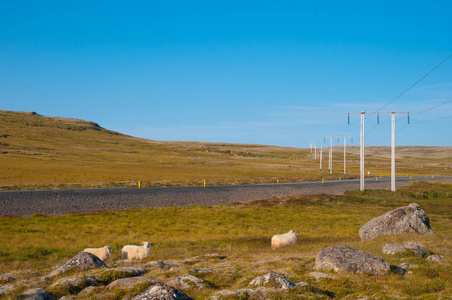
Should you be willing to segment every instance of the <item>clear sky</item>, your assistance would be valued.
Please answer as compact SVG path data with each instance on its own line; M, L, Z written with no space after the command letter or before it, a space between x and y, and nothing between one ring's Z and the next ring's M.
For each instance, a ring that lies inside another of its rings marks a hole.
M385 1L325 1L319 0L267 1L173 0L151 1L112 1L80 0L30 1L0 0L0 110L33 111L43 115L77 118L96 122L105 128L148 139L265 144L308 148L309 142L324 143L324 136L339 135L353 136L355 145L359 144L359 115L351 116L351 125L347 126L347 112L374 111L391 101L452 54L452 1ZM444 103L452 99L452 57L424 79L382 110L411 111L410 126L403 115L397 117L397 145L452 145L452 102ZM390 115L380 115L380 124L376 126L376 116L366 117L366 143L376 145L390 145Z

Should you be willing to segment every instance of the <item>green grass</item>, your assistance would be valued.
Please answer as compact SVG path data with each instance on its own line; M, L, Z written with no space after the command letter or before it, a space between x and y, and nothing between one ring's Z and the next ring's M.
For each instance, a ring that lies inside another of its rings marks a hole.
M400 187L396 193L381 190L348 192L341 196L313 195L218 206L201 206L133 209L125 211L113 211L90 214L70 214L62 216L36 216L28 218L10 217L0 218L0 275L16 270L30 269L42 275L47 274L52 266L63 263L86 247L100 247L109 244L114 250L107 265L115 265L120 259L120 250L124 244L139 244L143 241L150 241L152 245L150 257L144 261L159 260L176 260L180 268L151 270L147 275L164 282L193 268L212 268L214 273L198 275L210 283L207 289L200 291L184 291L197 299L205 299L218 290L246 288L254 277L273 271L283 273L293 282L307 282L327 292L323 297L327 300L332 294L335 298L366 296L373 298L390 299L400 296L410 299L445 299L452 296L452 265L450 261L452 246L452 184L419 182L409 187ZM354 248L369 252L386 260L394 267L406 262L419 265L419 269L413 269L413 274L404 276L391 274L375 277L367 275L335 274L338 279L328 279L317 282L310 276L316 255L322 248L345 243ZM358 235L359 228L369 220L388 211L413 202L418 203L429 215L432 228L438 236L423 236L412 234L384 236L362 243ZM437 264L409 255L392 256L381 253L384 243L418 241L426 244L425 248L446 258L443 263ZM300 233L297 245L273 251L270 247L270 239L272 235L285 232L292 228ZM310 296L311 291L301 291L297 289L286 294L274 295L275 299L298 299L300 292ZM209 253L217 253L224 255L225 259L208 259L201 256ZM135 289L127 295L138 294L139 290ZM27 273L22 279L34 276Z

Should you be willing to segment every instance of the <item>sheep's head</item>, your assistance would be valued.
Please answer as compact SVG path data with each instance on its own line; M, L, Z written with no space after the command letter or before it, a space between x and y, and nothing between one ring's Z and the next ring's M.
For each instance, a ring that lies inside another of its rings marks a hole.
M293 230L290 230L289 233L295 235L297 238L299 234Z
M147 248L151 248L151 244L148 242L143 242L143 245Z
M111 253L112 252L112 248L109 246L105 246L106 250L107 248L108 253Z

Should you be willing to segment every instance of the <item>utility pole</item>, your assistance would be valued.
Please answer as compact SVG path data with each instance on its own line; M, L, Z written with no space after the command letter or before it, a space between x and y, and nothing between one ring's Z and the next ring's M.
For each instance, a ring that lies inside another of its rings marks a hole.
M321 146L320 153L320 170L322 170L322 158L323 146Z
M365 116L366 113L377 114L377 124L379 124L379 113L391 113L391 124L392 122L391 129L391 191L396 192L395 178L396 174L395 173L395 113L404 113L408 114L408 125L409 123L409 112L398 112L394 111L388 112L368 112L362 111L360 112L350 112L347 114L361 114L361 121L360 144L360 190L363 191L364 189L364 144L365 134L364 130ZM348 118L349 125L350 123L350 115Z
M331 136L329 137L324 137L326 138L330 138L330 147L329 158L329 162L330 174L332 174L332 139L335 138L344 138L344 174L346 174L346 139L348 138L352 139L352 137L348 136Z

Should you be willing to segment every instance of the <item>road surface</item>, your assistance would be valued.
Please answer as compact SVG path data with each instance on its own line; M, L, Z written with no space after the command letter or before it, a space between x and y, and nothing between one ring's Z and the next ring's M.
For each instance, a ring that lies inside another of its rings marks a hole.
M87 212L111 210L122 210L137 207L155 207L201 205L218 205L232 202L265 199L277 197L313 194L326 194L337 195L347 191L359 189L359 179L351 179L351 180L316 182L245 185L193 187L167 187L133 188L89 189L54 190L26 191L10 191L0 192L0 216L22 216L26 217L36 213L48 215L59 215L74 212ZM378 178L378 182L373 178L368 178L365 184L365 189L390 189L390 178ZM413 177L412 180L452 180L452 177L437 177L433 179L428 177ZM410 177L397 177L397 186L409 185Z

